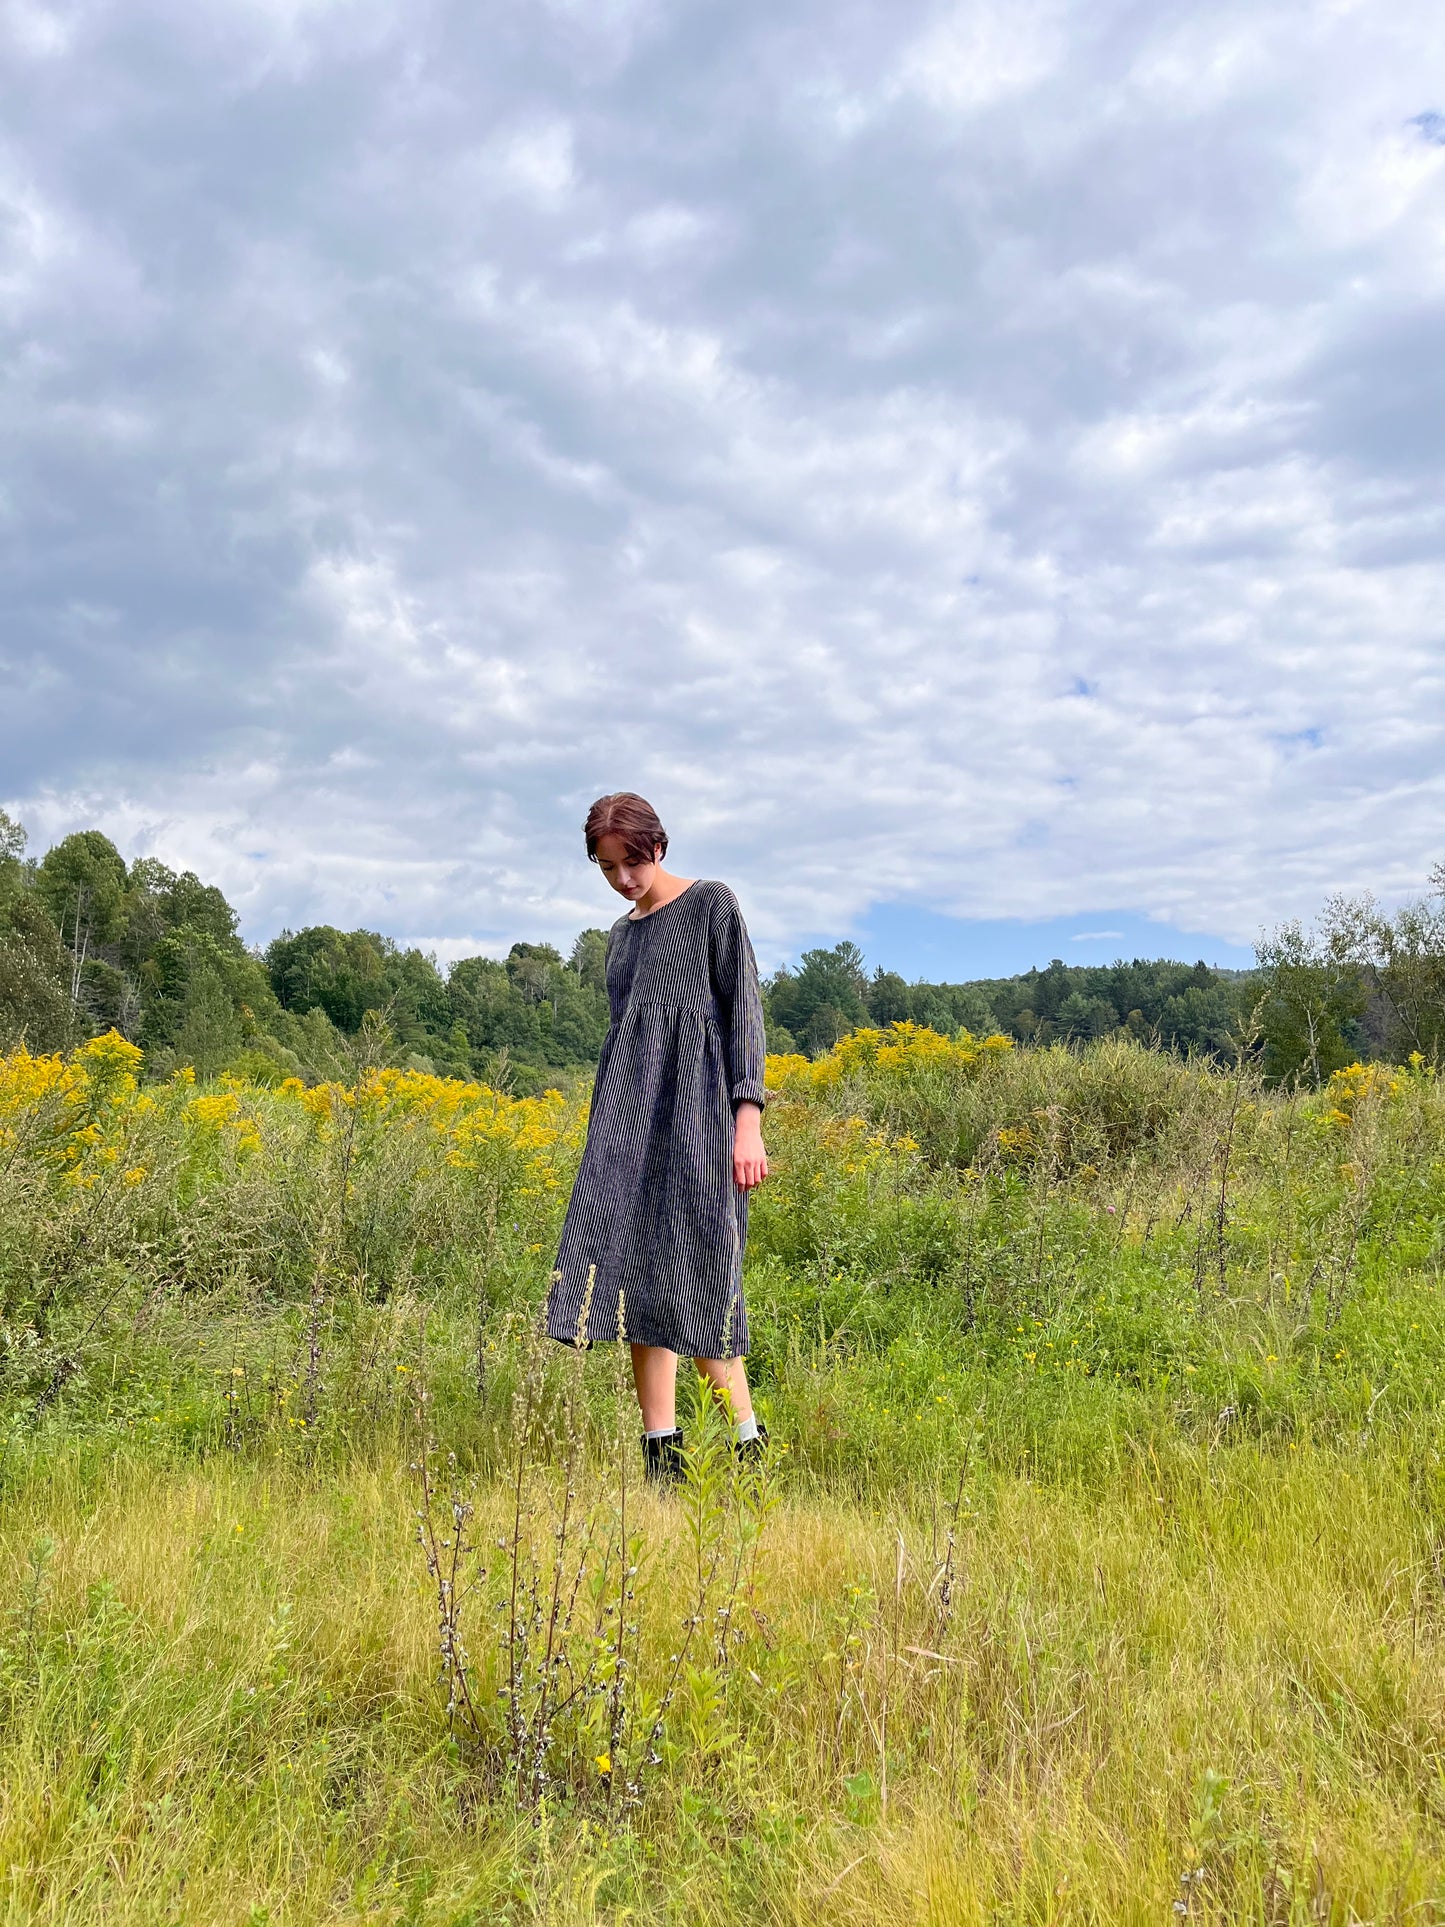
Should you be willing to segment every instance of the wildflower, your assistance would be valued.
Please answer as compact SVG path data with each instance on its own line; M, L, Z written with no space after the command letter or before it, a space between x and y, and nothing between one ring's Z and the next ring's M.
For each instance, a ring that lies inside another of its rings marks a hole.
M1394 1095L1401 1089L1401 1078L1380 1066L1366 1066L1358 1061L1331 1075L1328 1096L1331 1106L1327 1120L1338 1128L1348 1128L1353 1122L1355 1106L1375 1093L1387 1098Z
M600 1775L609 1776L612 1770L612 1765L609 1754L602 1753L594 1757L594 1763Z
M143 1062L143 1053L139 1047L129 1042L113 1029L103 1035L93 1039L76 1052L76 1061L84 1066L88 1076L97 1080L115 1080L125 1089L135 1089L134 1074Z

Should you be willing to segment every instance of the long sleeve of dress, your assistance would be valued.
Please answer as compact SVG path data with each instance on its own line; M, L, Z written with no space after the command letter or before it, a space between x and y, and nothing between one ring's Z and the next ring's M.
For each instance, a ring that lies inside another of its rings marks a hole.
M719 890L710 928L711 971L718 1004L732 1106L747 1102L765 1107L765 1030L755 957L743 918L730 891Z

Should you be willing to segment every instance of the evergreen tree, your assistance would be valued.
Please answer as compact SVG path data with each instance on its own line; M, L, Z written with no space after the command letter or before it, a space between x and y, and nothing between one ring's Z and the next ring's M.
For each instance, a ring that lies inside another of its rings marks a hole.
M1226 1059L1234 1055L1241 1014L1237 1000L1228 987L1211 981L1205 985L1191 980L1183 990L1165 1001L1157 1026L1158 1041L1181 1055L1207 1055ZM1130 1013L1131 1019L1142 1015L1138 1011Z
M803 953L797 972L780 969L767 985L768 1015L815 1054L828 1049L850 1030L868 1021L869 1011L866 996L869 985L861 952L855 943L844 941L830 949L816 948Z
M114 845L99 831L83 831L68 836L48 851L35 874L35 888L71 953L70 1001L78 1008L82 1006L86 963L121 936L124 928L126 872L124 862Z
M582 931L575 940L568 962L570 968L578 977L585 988L606 994L605 970L608 938L608 932L599 928L590 928Z
M1119 1027L1119 1016L1112 1004L1101 996L1090 996L1079 990L1072 990L1058 1006L1054 1020L1058 1034L1069 1042L1082 1042L1103 1038Z
M0 1049L10 1050L23 1043L35 1053L64 1049L85 1035L71 994L72 964L58 930L22 861L27 840L23 827L0 810Z
M897 1022L913 1020L912 990L899 973L885 970L880 966L875 971L867 992L867 1009L873 1025L883 1028Z

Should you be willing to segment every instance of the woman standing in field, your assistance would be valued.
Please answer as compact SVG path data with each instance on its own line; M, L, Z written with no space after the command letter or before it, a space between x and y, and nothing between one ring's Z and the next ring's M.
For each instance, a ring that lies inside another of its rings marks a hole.
M724 883L676 877L661 866L669 838L651 805L627 791L599 798L583 827L588 856L632 907L609 932L606 971L611 1022L599 1059L584 1155L570 1202L548 1300L548 1332L571 1346L621 1338L629 1341L649 1477L666 1480L680 1475L682 1434L676 1425L675 1387L678 1355L690 1356L730 1410L740 1451L758 1454L767 1437L753 1413L744 1361L748 1338L741 1280L749 1192L768 1175L762 1136L764 1028L754 955L736 900Z

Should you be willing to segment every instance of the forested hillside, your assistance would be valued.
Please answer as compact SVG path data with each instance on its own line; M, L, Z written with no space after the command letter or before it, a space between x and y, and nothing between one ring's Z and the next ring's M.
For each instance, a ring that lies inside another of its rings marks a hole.
M237 933L238 916L218 888L149 856L129 863L100 831L81 831L27 860L25 830L0 811L0 1048L67 1049L108 1028L143 1046L150 1076L190 1063L202 1076L229 1069L264 1083L297 1076L310 1083L347 1072L363 1029L370 1028L369 1050L403 1066L534 1093L594 1064L607 1025L604 929L582 930L566 955L552 945L515 942L506 958L466 957L444 972L433 957L378 932L317 926L282 933L263 950L248 948ZM770 1050L820 1055L853 1029L909 1021L944 1033L1003 1034L1021 1043L1084 1043L1119 1034L1184 1056L1258 1057L1272 1081L1318 1083L1356 1058L1440 1057L1445 1028L1445 872L1435 871L1432 896L1387 917L1368 898L1332 900L1313 929L1285 923L1261 948L1259 970L1239 974L1166 959L1071 967L1058 960L1014 977L953 984L916 982L868 964L853 942L811 950L764 982Z
M148 1074L161 1076L185 1062L204 1076L229 1069L264 1083L299 1076L309 1082L347 1072L353 1044L372 1012L385 1022L384 1056L419 1070L491 1080L525 1092L594 1061L608 1022L603 976L605 932L584 931L566 959L549 944L516 943L505 961L468 957L443 975L435 959L375 932L317 926L280 935L263 952L248 948L237 934L237 916L219 889L147 857L128 865L110 840L95 830L73 834L37 861L26 861L24 830L0 814L0 1048L24 1041L34 1050L66 1049L112 1027L145 1049Z
M1237 973L1220 973L1203 964L1136 960L1103 967L1067 967L1060 959L1018 976L957 984L906 982L899 974L879 968L869 976L857 945L848 943L805 952L796 971L779 970L768 987L769 1012L780 1048L826 1049L858 1024L886 1025L903 1019L950 1034L963 1026L977 1035L1007 1034L1022 1042L1086 1041L1119 1031L1184 1052L1228 1053L1245 1000Z

